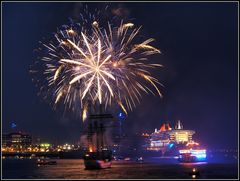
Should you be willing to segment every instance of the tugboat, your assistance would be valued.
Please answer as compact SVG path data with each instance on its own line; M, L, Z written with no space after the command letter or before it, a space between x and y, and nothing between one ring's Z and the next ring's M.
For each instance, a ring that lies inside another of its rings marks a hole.
M53 161L45 159L38 159L36 163L38 164L36 165L55 165L58 163L55 161Z
M90 123L88 125L88 141L89 145L88 147L88 151L84 156L84 164L86 169L101 169L110 168L112 163L112 154L111 150L107 148L107 147L104 143L104 135L106 126L104 125L103 120L104 119L108 118L112 118L114 117L110 114L99 114L95 115L90 115L90 120L89 118Z
M186 149L183 149L179 150L179 154L178 161L181 162L199 162L206 161L206 150L200 147L199 148L199 144L195 142L190 142L186 144Z

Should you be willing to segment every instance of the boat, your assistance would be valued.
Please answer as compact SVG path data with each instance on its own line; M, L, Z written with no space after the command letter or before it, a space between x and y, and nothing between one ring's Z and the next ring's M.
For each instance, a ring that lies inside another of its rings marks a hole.
M179 152L178 161L181 162L199 162L206 161L206 149L201 148L198 143L194 142L190 143L188 143L186 144L186 148L184 149L180 149Z
M37 165L55 165L58 163L56 161L43 159L38 159L37 161Z
M143 157L137 157L136 160L137 163L143 163L144 161Z
M108 148L106 143L104 143L104 135L106 127L103 121L103 119L112 118L114 117L110 114L103 114L99 113L101 114L90 115L89 119L90 121L88 125L88 151L84 156L84 161L85 169L103 169L110 168L112 164L112 151Z
M184 147L187 143L192 141L192 137L195 133L195 130L183 129L183 125L179 119L176 123L175 127L171 127L169 123L167 122L162 124L160 128L160 129L155 128L154 132L150 134L146 134L148 133L141 135L149 139L149 143L145 145L145 149L149 154L161 156L173 156L178 155L178 151L182 146Z
M112 153L108 150L101 150L103 151L94 152L90 152L86 154L85 153L84 160L85 168L88 169L101 169L110 168L112 163Z

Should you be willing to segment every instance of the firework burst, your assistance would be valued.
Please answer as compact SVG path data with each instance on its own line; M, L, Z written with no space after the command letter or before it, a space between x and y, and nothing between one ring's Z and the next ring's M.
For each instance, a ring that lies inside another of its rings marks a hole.
M143 92L162 95L158 87L160 84L157 79L150 74L150 69L163 66L162 65L149 63L148 58L151 55L160 53L160 50L150 45L155 40L151 38L139 43L138 38L141 27L137 27L131 22L121 20L117 25L110 22L102 23L93 15L88 15L86 19L83 15L79 22L66 26L56 32L53 39L47 43L42 43L42 48L38 50L43 53L38 63L43 65L42 73L45 79L44 83L40 87L40 92L46 89L51 96L52 102L56 105L62 102L65 107L73 110L81 110L83 120L86 118L89 101L93 104L101 104L107 107L113 105L118 104L125 113L134 108L140 101ZM151 87L155 88L152 91Z

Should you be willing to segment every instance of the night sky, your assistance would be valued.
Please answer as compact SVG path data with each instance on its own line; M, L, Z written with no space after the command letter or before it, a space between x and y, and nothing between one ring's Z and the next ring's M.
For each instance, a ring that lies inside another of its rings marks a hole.
M151 37L156 40L154 45L160 49L163 54L154 57L153 61L165 65L153 73L165 87L161 89L163 93L163 99L149 95L144 95L141 104L129 114L124 123L127 133L144 132L153 132L155 128L159 128L163 122L168 121L171 125L175 125L176 120L181 120L185 129L193 129L197 132L193 137L201 143L213 148L236 148L238 139L238 51L238 44L237 3L167 3L107 3L114 8L121 8L125 14L137 25L142 25L143 32L146 38ZM4 133L12 131L11 126L12 121L17 124L16 130L22 130L42 139L54 143L74 142L79 139L82 128L79 120L61 116L37 96L37 90L31 80L29 68L37 58L33 51L39 46L38 42L44 38L51 38L51 34L55 32L62 24L69 24L69 17L74 17L81 12L82 6L87 4L75 3L9 3L3 2L2 21L2 46L2 124ZM87 3L90 9L105 7L106 3Z

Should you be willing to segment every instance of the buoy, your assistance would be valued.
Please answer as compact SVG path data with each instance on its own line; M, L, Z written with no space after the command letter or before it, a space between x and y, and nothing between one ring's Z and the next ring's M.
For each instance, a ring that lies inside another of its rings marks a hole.
M193 168L189 174L190 176L191 174L192 178L197 178L195 177L199 176L199 172L197 168Z

